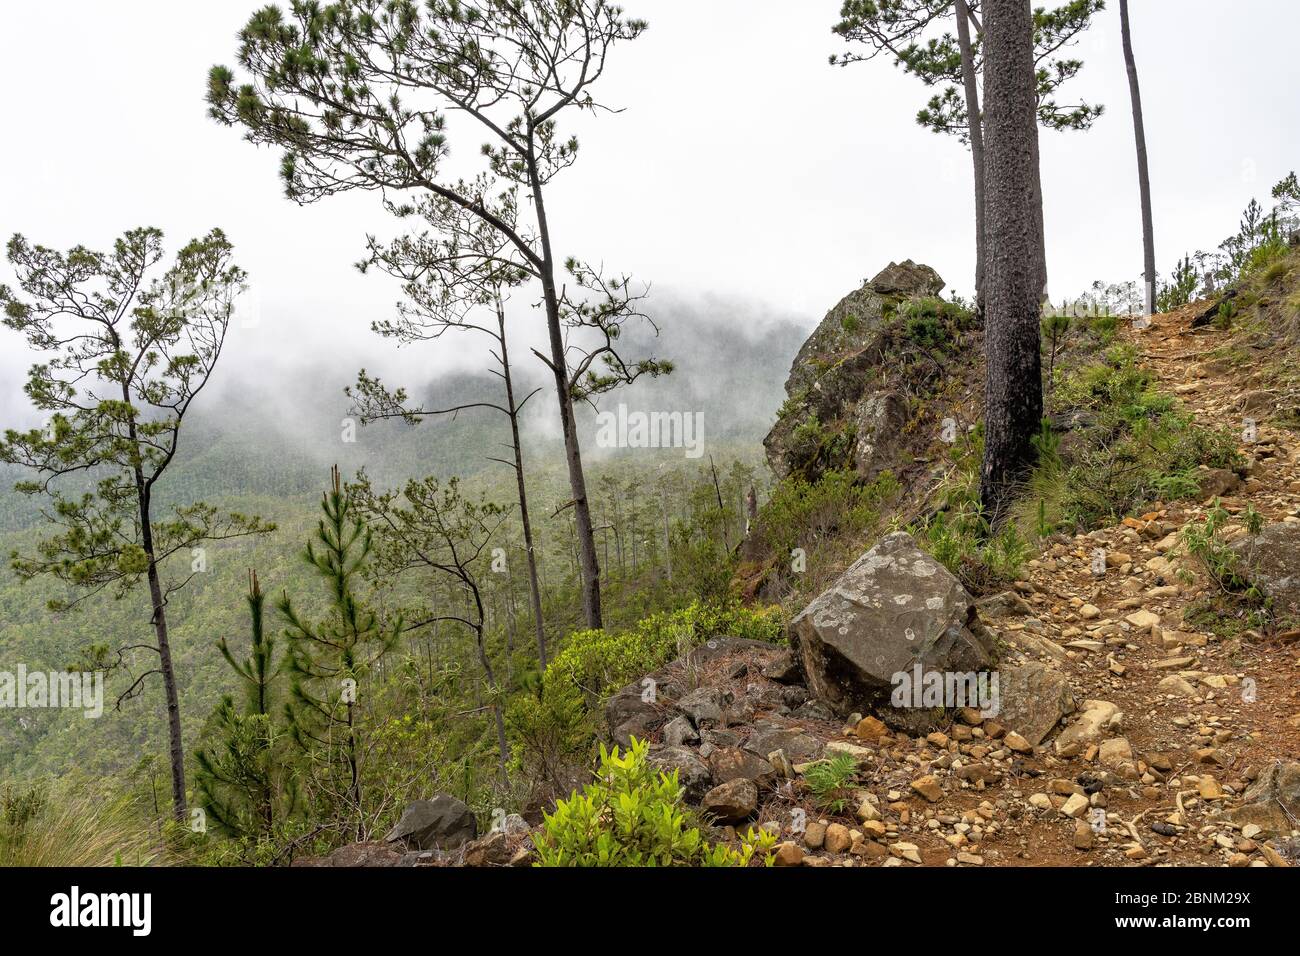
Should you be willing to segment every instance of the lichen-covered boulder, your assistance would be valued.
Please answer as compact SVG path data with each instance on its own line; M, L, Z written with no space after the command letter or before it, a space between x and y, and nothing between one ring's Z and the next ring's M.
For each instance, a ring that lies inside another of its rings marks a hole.
M895 687L919 674L987 674L997 658L990 632L977 624L972 597L950 572L918 547L910 535L900 532L888 535L838 577L836 581L796 617L790 627L791 645L800 656L811 692L841 715L871 709L892 726L912 730L934 723L940 715L931 707L917 707L910 694L902 704L891 700Z

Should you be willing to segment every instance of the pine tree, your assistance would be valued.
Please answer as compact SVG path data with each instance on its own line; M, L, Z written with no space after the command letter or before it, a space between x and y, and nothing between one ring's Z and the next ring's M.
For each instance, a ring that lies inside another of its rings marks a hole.
M23 297L5 285L0 288L4 324L22 334L42 359L31 367L25 391L37 409L51 414L46 429L8 430L0 444L0 460L36 471L40 480L19 482L17 491L52 501L44 515L56 530L25 557L14 554L13 567L22 580L49 575L82 592L77 599L52 603L52 610L67 611L101 590L123 597L143 582L148 586L153 640L126 635L119 647L98 646L88 649L85 669L128 669L131 682L118 701L138 695L151 677L160 677L165 692L174 818L185 821L187 800L178 683L169 633L168 603L204 566L201 548L207 542L269 532L275 526L237 513L224 514L206 503L176 504L166 514L156 499L177 453L183 420L206 385L221 354L245 273L231 262L232 247L219 228L185 245L162 276L153 273L163 256L161 231L142 227L123 234L108 254L77 246L64 254L15 236L7 246ZM185 572L172 574L175 556L192 558ZM131 671L141 653L148 659L142 670Z
M353 411L364 423L396 417L414 425L427 417L457 417L463 410L488 409L506 417L510 431L510 459L491 458L513 469L539 668L544 672L548 663L541 583L525 472L521 425L524 407L541 388L519 397L510 353L506 307L511 291L527 282L527 273L507 265L509 253L506 240L475 217L441 201L421 204L425 219L434 230L451 233L436 240L432 235L405 236L386 244L370 237L370 257L362 263L363 270L373 267L401 281L406 300L399 304L397 319L374 322L371 327L381 335L405 343L438 340L448 331L476 332L490 340L489 351L503 390L502 401L475 401L434 408L410 405L405 388L390 389L361 369L356 386L344 390L354 401ZM512 192L510 203L503 204L501 214L513 228L517 225L517 200Z
M499 785L508 788L507 763L509 752L503 708L503 692L488 650L488 618L482 581L492 542L507 514L500 506L489 501L465 497L455 477L444 483L433 477L408 481L399 492L377 493L363 473L352 488L361 509L376 527L379 543L375 562L377 570L390 580L413 574L421 575L418 593L432 596L422 606L411 609L412 628L434 626L449 621L472 635L489 696L497 736Z
M495 232L505 245L497 259L526 275L545 319L547 349L534 351L552 376L559 414L579 556L584 614L588 627L602 627L600 576L574 406L595 392L667 370L653 358L632 361L623 354L619 336L628 320L642 319L624 276L607 277L583 261L558 255L552 233L550 184L577 161L578 139L561 128L564 121L605 108L593 94L615 47L639 37L647 25L606 0L462 0L419 3L409 0L338 0L330 4L293 0L287 13L271 5L254 14L240 34L239 62L249 78L242 83L228 67L216 66L209 72L208 99L215 120L245 129L248 140L285 149L281 170L289 197L303 203L358 189L382 192L397 216L420 210L437 218L437 234L452 237L468 218ZM482 138L480 172L468 180L448 175L449 115L456 115ZM517 225L511 216L526 210Z
M1037 126L1035 119L1035 78L1031 13L1028 0L985 0L986 184L990 257L987 277L985 443L981 474L981 500L990 524L996 526L1005 516L1009 502L1035 462L1034 437L1039 432L1043 411L1039 286L1033 244L1035 240L1033 225L1038 201Z
M979 104L978 78L985 74L985 24L980 20L983 5L975 0L844 0L833 32L852 45L849 51L831 56L831 64L844 66L888 53L898 65L930 87L943 87L916 116L918 124L937 133L954 135L971 146L974 177L976 228L976 295L981 304L989 254L985 181L984 117ZM1061 53L1090 25L1092 17L1104 8L1104 0L1069 0L1055 9L1035 8L1031 11L1032 28L1035 108L1038 123L1047 130L1086 130L1103 114L1103 106L1083 102L1062 104L1056 97L1061 87L1081 71L1083 61ZM1046 295L1046 263L1040 194L1034 227L1039 288ZM950 23L957 27L956 38L946 30ZM866 52L857 52L856 46L867 46Z
M291 736L306 757L311 794L336 828L348 830L358 841L366 836L366 807L363 801L363 766L365 758L364 683L380 660L397 645L402 633L401 619L386 622L359 597L356 587L372 552L372 535L335 468L331 471L331 488L322 495L322 515L314 539L307 543L303 556L327 588L330 605L324 618L317 622L305 620L286 593L276 605L287 625L289 669L292 675L291 698L286 708Z
M250 616L249 657L239 661L224 637L216 647L243 684L243 709L239 709L231 695L224 696L210 720L214 742L196 752L196 784L201 808L218 829L230 836L251 841L254 847L273 836L276 828L294 809L297 792L292 770L287 767L282 743L283 733L275 718L276 684L284 669L285 657L276 657L274 637L264 632L264 596L255 573L250 571L248 601Z
M1130 91L1137 159L1141 210L1144 264L1144 304L1145 314L1150 315L1156 311L1156 280L1152 206L1145 130L1139 85L1132 45L1128 5L1127 0L1120 0L1120 10L1122 43Z

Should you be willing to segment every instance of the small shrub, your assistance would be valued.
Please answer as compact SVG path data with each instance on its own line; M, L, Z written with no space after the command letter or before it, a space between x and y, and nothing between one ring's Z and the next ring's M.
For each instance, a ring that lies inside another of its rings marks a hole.
M1257 596L1262 600L1263 596L1240 571L1238 554L1222 539L1221 530L1230 516L1217 498L1202 521L1186 524L1180 534L1181 544L1187 553L1198 561L1213 583L1222 591Z
M1157 292L1156 307L1159 312L1166 312L1188 303L1200 282L1200 276L1192 264L1191 257L1186 255L1175 266L1170 282L1160 287Z
M582 791L558 802L553 813L545 815L542 829L534 838L540 867L746 866L758 859L769 865L776 836L765 830L749 830L738 848L707 842L685 803L676 770L668 773L654 769L647 759L647 743L634 739L627 753L601 748L597 778Z

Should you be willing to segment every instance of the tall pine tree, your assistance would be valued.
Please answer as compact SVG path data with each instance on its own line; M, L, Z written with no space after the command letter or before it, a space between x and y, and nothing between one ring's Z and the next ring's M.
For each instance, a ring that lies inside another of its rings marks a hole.
M53 610L71 610L88 596L107 591L122 599L144 582L148 590L152 639L132 631L115 647L90 647L86 669L127 669L132 680L118 701L138 695L153 677L160 678L165 696L174 818L184 822L187 804L178 676L171 645L168 603L200 570L204 543L267 532L275 526L238 513L224 513L206 503L160 503L167 470L176 459L183 422L209 380L222 351L245 273L232 262L232 247L219 228L183 246L171 266L159 274L163 236L156 228L138 228L125 233L107 253L78 246L64 253L13 236L7 255L17 274L19 291L0 285L2 323L23 335L39 358L30 370L25 391L35 408L50 415L46 429L7 430L0 444L0 461L35 470L38 480L19 482L17 491L50 500L43 514L54 529L28 556L14 556L13 566L21 580L48 575L81 592L75 599L53 603ZM193 559L178 573L173 557Z

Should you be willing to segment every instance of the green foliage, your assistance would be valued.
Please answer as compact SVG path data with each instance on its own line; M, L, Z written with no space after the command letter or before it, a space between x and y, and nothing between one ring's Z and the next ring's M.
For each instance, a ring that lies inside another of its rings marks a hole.
M976 594L984 594L1004 587L1022 575L1024 564L1032 554L1031 549L1015 525L1010 522L990 536L987 522L978 508L978 499L972 498L965 507L949 512L940 511L923 524L912 529L913 534L922 542L922 547L959 578L967 589Z
M1093 318L1090 322L1091 331L1103 345L1107 346L1111 344L1117 336L1119 325L1119 317L1115 315L1101 315Z
M944 350L955 342L957 334L960 330L969 326L973 316L962 304L935 297L918 297L899 302L895 313L902 322L904 336L911 344L932 350Z
M1156 299L1156 308L1158 312L1167 312L1186 304L1190 301L1200 281L1200 277L1192 264L1190 256L1186 255L1175 266L1170 281L1159 288Z
M813 795L814 801L822 809L835 814L843 813L849 803L857 773L857 760L849 754L839 753L829 758L815 763L805 771L802 779Z
M1253 197L1241 214L1237 232L1223 241L1214 252L1200 251L1176 264L1168 303L1179 304L1175 287L1186 286L1188 295L1202 282L1207 294L1217 288L1240 286L1261 277L1267 282L1276 281L1287 271L1288 235L1300 226L1300 194L1295 173L1291 172L1274 186L1271 192L1274 203L1269 211Z
M334 826L350 829L361 838L365 808L362 787L362 767L365 751L362 715L367 707L362 685L380 659L395 647L402 633L401 617L385 623L356 591L371 554L373 535L359 515L352 493L343 487L336 467L330 489L322 495L320 519L314 539L309 541L302 556L328 591L329 605L324 619L312 623L301 613L286 592L276 605L287 625L288 665L292 678L290 702L286 706L290 735L301 750L308 768L308 795L321 819Z
M1054 455L1043 455L1027 486L1026 499L1032 503L1033 514L1021 506L1019 523L1022 528L1045 527L1072 531L1100 526L1136 512L1155 502L1198 496L1198 466L1233 468L1241 464L1234 435L1200 425L1170 396L1157 388L1151 374L1139 365L1136 349L1129 345L1115 345L1065 373L1052 395L1056 419L1071 419L1078 424L1055 440L1058 450Z
M853 428L847 423L828 425L822 423L817 414L813 411L791 431L786 454L793 472L804 475L817 476L827 471L841 467L852 451L854 436Z
M536 793L544 797L555 798L569 791L578 769L589 767L593 741L597 735L596 717L579 686L564 680L557 680L547 684L541 694L521 694L512 701L506 715L512 754L510 769L512 779L527 781Z
M983 444L982 427L963 437L953 447L954 466L945 482L935 491L935 511L907 528L922 547L956 576L972 593L981 594L1004 587L1020 576L1031 551L1019 530L1012 522L993 532L982 510L979 491L979 469Z
M602 745L596 779L566 800L559 800L553 813L546 814L541 832L534 837L540 867L577 867L746 866L758 859L770 865L775 836L766 830L748 831L739 848L708 843L685 806L676 770L670 773L655 770L647 759L648 745L634 739L625 755L617 747L607 752Z
M224 697L210 720L210 743L194 753L198 768L195 781L199 803L216 831L244 842L255 858L260 844L270 838L293 810L298 795L293 767L285 750L285 731L276 718L273 706L280 695L277 685L285 660L275 656L275 640L264 631L264 597L255 574L250 573L248 601L251 621L249 657L238 661L224 637L218 643L218 650L244 686L245 700L241 710L230 695Z
M21 292L0 285L0 307L5 325L23 335L34 352L45 357L31 367L25 391L37 409L50 415L46 429L7 430L0 444L0 460L38 473L40 480L19 482L19 492L51 499L46 517L56 530L25 557L13 554L13 567L24 580L48 574L81 590L107 589L120 596L130 592L152 568L205 543L273 530L258 518L220 512L204 503L177 506L168 517L143 512L176 452L183 418L215 367L245 276L231 260L232 247L219 228L181 248L172 266L157 276L154 268L163 259L162 232L143 227L125 233L106 254L78 246L64 254L15 236L8 244L8 257L17 275Z
M951 3L932 0L843 0L838 21L831 29L849 45L845 52L830 56L831 65L850 65L887 52L905 71L918 77L927 87L940 89L916 116L918 124L937 133L956 135L964 143L968 143L969 129L966 101L961 92L964 80L959 45L954 29ZM1103 106L1085 103L1063 104L1056 99L1060 87L1078 74L1084 63L1063 53L1089 25L1094 14L1104 8L1104 0L1070 0L1055 8L1034 7L1033 20L1038 122L1046 129L1087 130L1103 112ZM977 71L983 66L983 28L972 27L971 48Z
M128 800L120 798L107 799L86 789L64 788L53 794L40 787L20 787L6 783L0 790L0 867L105 867L119 865L149 865L157 855Z
M708 640L719 637L733 637L778 642L782 637L783 623L779 606L771 606L755 610L735 604L710 604L694 602L685 608L651 615L626 631L583 630L570 635L548 666L544 683L548 689L560 682L576 687L595 698L665 664Z
M1215 586L1215 591L1193 603L1187 610L1185 617L1191 626L1229 636L1247 628L1265 628L1275 624L1272 603L1263 589L1252 582L1244 572L1241 556L1224 538L1223 529L1232 517L1217 498L1202 520L1190 522L1181 529L1179 536L1181 549L1198 563ZM1251 506L1242 516L1250 545L1263 527L1264 517Z
M1202 520L1190 522L1180 531L1180 542L1186 553L1197 560L1212 581L1221 592L1239 593L1262 603L1266 595L1241 572L1239 554L1222 538L1222 529L1231 517L1218 498L1216 499ZM1251 522L1257 530L1263 525L1257 514Z
M709 640L722 636L776 642L782 640L784 629L780 606L752 609L733 603L720 604L696 601L677 611L655 613L625 630L584 629L571 634L545 670L540 693L517 696L507 714L514 770L542 792L566 793L578 767L587 765L596 733L596 713L601 702L610 693Z
M809 550L819 542L829 538L862 532L874 525L879 518L882 505L898 494L899 484L892 474L884 473L869 484L860 483L854 472L846 469L825 472L815 482L796 475L783 480L774 487L770 498L760 511L755 532L772 553L784 561L797 546Z

